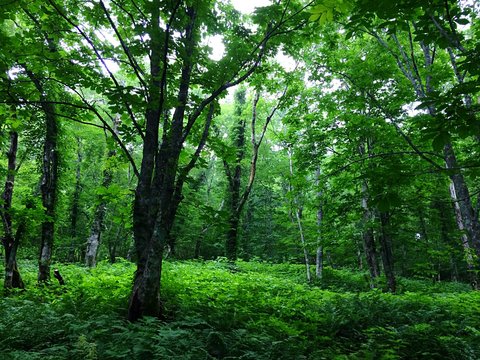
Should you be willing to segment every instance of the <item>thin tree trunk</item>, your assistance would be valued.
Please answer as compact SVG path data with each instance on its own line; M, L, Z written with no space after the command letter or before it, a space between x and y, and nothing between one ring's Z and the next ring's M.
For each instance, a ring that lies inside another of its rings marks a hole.
M366 180L363 180L361 189L362 195L361 205L363 212L362 226L363 228L362 233L363 247L368 268L370 275L370 287L373 288L376 286L376 280L380 274L380 270L378 264L378 259L373 228L372 225L374 218L374 211L370 209L369 202L368 184ZM371 147L369 142L367 139L366 144L368 150L365 149L365 143L363 139L362 142L359 146L358 150L360 155L364 156L366 155L371 156Z
M75 252L77 245L77 224L79 213L80 202L81 184L81 170L82 158L81 139L77 137L77 153L76 176L75 188L74 192L70 216L70 228L71 242L68 259L70 263L75 261Z
M116 262L116 254L117 248L122 230L123 226L124 226L124 222L123 221L119 224L113 243L108 245L110 246L108 247L109 251L109 255L110 263L112 263L112 264Z
M358 240L355 241L356 245L357 253L357 258L358 268L361 272L362 271L364 267L363 262L362 246L359 242Z
M301 243L303 251L306 269L306 277L308 282L311 282L311 274L310 267L308 250L307 250L302 221L302 208L298 206L295 212L295 213L297 224L299 231Z
M311 282L311 275L308 251L306 245L302 222L302 206L299 205L298 198L295 195L293 202L294 207L295 205L295 217L297 225L299 232L301 244L303 252L306 270L306 277L308 282ZM293 157L292 150L289 148L288 152L289 162L290 177L293 179L294 172L293 167ZM293 193L294 190L290 180L289 191Z
M376 280L380 274L377 257L377 253L376 249L373 229L371 224L372 220L373 212L369 209L368 202L368 198L367 185L365 181L362 185L362 197L363 219L363 233L362 231L363 246L366 260L370 274L371 281L370 285L372 288L376 286L375 285Z
M317 279L322 279L323 275L323 267L324 269L323 262L323 246L319 246L317 247L316 256L316 275Z
M24 288L24 284L21 277L17 264L16 256L20 238L19 231L15 236L13 233L13 221L10 213L11 209L16 171L16 164L18 145L18 134L15 130L10 133L10 146L7 155L8 160L7 175L4 191L2 197L3 202L2 211L2 218L4 233L2 240L5 251L5 277L4 286L6 289L13 288Z
M317 238L316 263L316 279L322 279L323 273L323 248L322 233L323 211L323 203L322 199L323 193L319 188L317 194L317 202L318 200L317 207L318 205L316 217L318 237ZM318 167L315 174L315 183L318 189L319 187L320 174L321 172L320 167Z
M87 242L85 257L85 264L89 267L95 267L96 263L97 255L100 244L104 220L107 209L107 201L101 197L94 213L94 217ZM117 155L114 148L108 152L106 167L103 172L102 188L107 188L111 185L113 178L112 170L109 167L109 160ZM117 123L118 119L113 119L113 131L117 134L118 128Z

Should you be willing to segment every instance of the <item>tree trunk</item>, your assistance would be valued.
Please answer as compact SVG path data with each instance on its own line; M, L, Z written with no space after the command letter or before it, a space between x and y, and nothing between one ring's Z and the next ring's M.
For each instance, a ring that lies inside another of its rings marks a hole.
M463 176L459 170L455 154L451 144L445 144L444 151L445 161L447 168L453 171L450 175L450 177L453 187L450 188L452 196L452 200L455 202L456 212L461 215L463 226L461 229L460 226L457 214L457 222L460 231L465 230L470 243L475 250L477 255L477 258L480 259L480 228L478 220L475 215L475 211L473 207L469 191ZM478 260L477 261L477 268L478 266ZM452 191L453 188L454 194Z
M172 227L178 205L181 200L183 183L189 170L193 168L203 146L202 141L197 149L196 156L182 173L182 178L176 183L179 158L183 145L183 127L193 62L192 56L196 44L194 35L196 12L192 7L186 7L186 14L189 19L185 29L184 38L185 48L177 101L178 105L173 113L171 126L164 126L161 146L158 141L160 120L163 110L163 97L166 84L166 68L168 60L169 29L163 36L160 30L160 2L155 0L152 12L150 40L151 54L151 69L150 98L146 113L146 127L143 150L142 164L135 196L133 214L133 228L137 259L137 268L129 304L128 319L134 321L144 316L161 317L160 285L163 249L169 237L169 232ZM170 16L170 24L175 17L176 9ZM161 70L162 54L164 70L162 75ZM165 38L165 43L162 47L162 38ZM213 117L213 107L210 113ZM207 130L205 136L209 135Z
M71 243L68 258L68 262L75 262L75 251L77 247L77 224L79 213L80 202L81 184L81 168L82 158L81 139L77 137L77 153L76 176L75 188L74 192L70 216L70 229Z
M242 168L242 163L245 153L245 138L246 120L242 113L246 103L246 91L244 87L235 92L235 109L234 111L236 123L232 131L233 135L233 143L236 153L233 171L225 160L224 165L228 181L228 207L229 211L228 226L226 244L226 257L231 261L235 261L237 257L238 239L238 229L240 221L240 214L239 210L240 200L240 195Z
M361 205L363 210L362 228L363 226L362 235L363 245L366 261L370 275L370 287L373 288L376 286L376 280L380 274L378 263L378 259L373 228L372 225L375 215L369 205L369 196L367 180L363 180L361 189L362 195ZM372 156L372 145L369 139L363 139L358 148L359 154L362 156L368 155L369 157Z
M118 226L118 227L114 240L108 244L109 258L111 264L115 263L116 261L117 248L119 244L122 233L122 230L124 226L124 222L122 219L122 221Z
M311 282L311 273L310 268L309 257L304 234L302 222L302 212L303 208L300 205L297 197L295 196L293 200L293 204L295 207L295 217L300 236L300 239L303 252L306 270L306 277L308 282ZM289 165L289 169L291 178L293 178L294 173L293 168L293 155L290 147L288 151ZM290 180L289 191L293 193L293 187Z
M317 279L322 279L323 275L323 246L319 246L317 247L316 256L316 275Z
M477 273L475 267L474 251L471 247L467 234L465 230L460 203L457 196L453 182L450 182L450 191L453 202L458 229L460 230L461 236L461 243L464 250L465 258L467 264L467 268L469 276L470 283L474 289L478 289L478 280Z
M103 200L97 207L95 213L90 235L87 241L87 245L85 257L85 262L86 266L91 267L96 267L96 262L97 254L100 243L100 238L102 230L103 222L106 211L106 204Z
M235 261L237 257L238 237L239 218L235 215L237 215L235 210L230 216L228 223L229 224L229 228L227 232L226 249L226 257L231 261Z
M305 264L306 268L306 277L308 282L311 282L311 275L309 257L308 250L307 250L302 221L302 209L301 207L296 209L295 213L297 224L299 231L301 243L303 251Z
M394 262L392 248L392 242L389 230L390 220L390 215L380 211L381 232L379 237L381 248L382 262L385 274L387 278L388 287L391 293L396 293L396 282L394 270Z
M94 217L87 242L85 257L85 264L89 267L95 267L97 255L100 244L104 219L106 214L107 206L106 200L100 197L99 202L94 213ZM106 167L103 172L102 188L107 188L111 185L113 178L112 170L109 167L109 160L116 156L116 151L113 149L108 152ZM115 134L118 134L118 118L114 118L112 127Z
M163 247L166 242L167 237L163 231L164 227L159 225L155 227L155 232L151 235L149 230L138 228L138 225L134 225L134 233L136 237L137 257L137 269L135 273L132 294L130 299L128 317L129 321L134 321L144 316L161 317L160 287L160 283L162 264ZM146 242L139 241L141 235L144 239L150 235L150 241ZM145 245L140 250L140 244Z
M320 167L318 167L315 174L315 183L318 189L317 194L318 207L316 217L318 237L317 238L316 264L316 278L321 279L323 275L323 250L322 233L323 211L323 202L322 198L323 194L319 188L319 184L321 171Z
M144 316L161 316L160 293L159 295L163 248L168 240L178 207L182 199L182 189L190 170L195 166L207 138L211 120L214 114L214 100L227 89L239 84L249 77L258 66L264 52L264 46L273 31L268 31L255 54L257 59L252 65L242 65L231 79L220 85L194 109L187 114L192 71L195 67L196 51L199 40L198 31L200 25L197 21L196 2L186 4L180 0L173 3L170 8L165 7L160 0L152 0L150 21L148 25L150 69L148 79L145 124L145 130L142 134L143 146L142 158L135 195L133 211L133 228L137 262L137 269L130 299L128 317L132 321ZM193 127L208 105L210 110L205 122L204 132L194 154L187 165L179 167L179 158L185 143ZM179 85L175 107L170 121L170 107L172 94L167 92L167 84L173 84L178 80ZM181 71L169 69L169 60L175 57L181 65ZM171 9L168 21L160 23L168 9ZM183 29L170 27L179 23L186 25ZM163 119L162 134L160 134L160 123ZM175 47L169 44L175 37ZM176 21L180 18L185 21Z
M13 194L16 170L16 162L18 146L18 134L15 130L10 133L10 146L7 155L8 160L7 175L4 191L2 197L3 202L2 211L2 218L4 233L2 240L5 251L5 277L4 286L6 289L13 288L25 288L17 265L16 256L21 234L17 231L16 237L13 233L13 222L10 214ZM19 226L19 230L22 226L22 225Z
M41 241L39 261L38 282L47 282L50 278L50 264L54 239L55 217L55 209L57 192L58 170L57 140L58 132L58 127L55 106L50 100L41 80L36 74L25 68L26 72L30 79L34 84L40 96L40 104L45 116L45 135L42 165L41 189L42 203L45 210L46 219L43 222L41 228Z
M40 252L38 279L39 282L44 282L50 280L50 265L52 253L52 249L54 240L55 214L56 197L58 174L57 137L58 132L54 106L51 103L43 102L42 106L44 109L46 121L46 132L44 148L42 171L41 191L42 195L42 203L44 207L47 218L42 224L42 232Z
M369 208L368 201L367 185L365 181L362 185L362 197L363 219L363 231L362 235L363 241L363 246L366 260L370 274L371 282L370 286L373 288L375 285L376 280L380 274L377 257L377 253L376 249L373 229L371 224L372 220L373 212Z

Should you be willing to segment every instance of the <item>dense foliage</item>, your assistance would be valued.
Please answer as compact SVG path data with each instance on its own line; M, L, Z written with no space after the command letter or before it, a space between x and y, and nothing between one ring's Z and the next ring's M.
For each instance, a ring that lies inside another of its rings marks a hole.
M102 262L93 270L73 265L60 265L68 286L35 287L35 267L33 263L21 263L29 290L0 301L0 356L4 359L198 359L223 358L260 359L329 359L338 358L361 359L474 359L480 350L480 321L479 294L460 284L437 284L426 281L399 279L399 295L394 295L368 290L368 274L327 268L323 281L308 286L304 282L303 270L299 265L240 262L233 266L224 260L200 262L166 262L162 291L166 299L165 319L146 318L136 323L127 323L124 318L134 265L124 261L112 265Z

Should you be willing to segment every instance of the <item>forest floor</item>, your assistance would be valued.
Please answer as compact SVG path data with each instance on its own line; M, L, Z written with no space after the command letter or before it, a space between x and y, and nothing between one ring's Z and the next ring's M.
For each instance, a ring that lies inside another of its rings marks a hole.
M399 292L395 295L369 289L366 274L344 270L325 269L323 281L310 285L305 284L303 266L284 264L275 265L256 262L239 262L234 266L220 260L201 262L165 262L162 284L162 294L165 310L165 320L146 318L136 324L125 321L134 265L123 260L113 265L103 262L91 270L81 266L57 264L67 284L64 288L56 284L47 288L35 286L36 267L34 262L21 262L20 267L27 285L26 290L0 297L0 359L8 360L53 359L271 359L480 359L480 292L470 291L468 285L459 283L437 283L399 278Z

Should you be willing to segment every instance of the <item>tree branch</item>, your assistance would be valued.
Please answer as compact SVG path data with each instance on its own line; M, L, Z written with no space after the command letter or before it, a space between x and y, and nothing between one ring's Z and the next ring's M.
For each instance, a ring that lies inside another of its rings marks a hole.
M106 64L105 60L102 56L90 37L81 29L79 25L75 24L72 20L68 18L53 0L47 0L54 8L60 16L79 32L79 33L89 45L94 52L97 58L101 63L109 75L110 79L114 82L115 88L119 91L125 107L137 131L144 141L144 135L142 130L139 125L133 112L130 106L126 100L123 93L123 89L114 75L110 70Z

